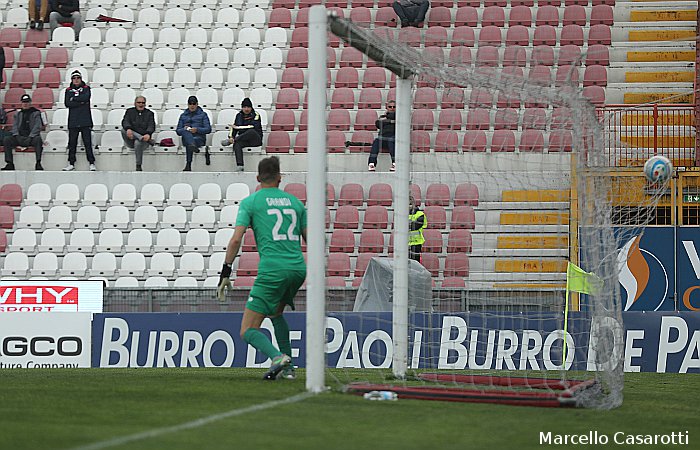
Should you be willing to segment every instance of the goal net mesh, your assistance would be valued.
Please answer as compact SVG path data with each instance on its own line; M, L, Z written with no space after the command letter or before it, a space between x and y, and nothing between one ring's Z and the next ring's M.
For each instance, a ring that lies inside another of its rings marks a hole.
M407 46L408 31L383 27L365 28L330 14L329 31L341 39L341 48L354 47L367 56L361 70L360 106L354 111L355 131L350 140L358 140L359 116L373 109L384 115L386 101L395 98L394 78L412 79L410 191L427 218L420 264L409 264L409 313L406 376L400 379L392 375L392 270L394 221L409 219L395 215L391 200L377 200L378 185L389 184L395 194L397 177L389 171L390 158L384 150L379 156L376 173L357 174L334 159L328 181L337 184L361 184L365 197L348 209L342 194L331 210L328 280L342 278L358 290L353 308L329 304L326 331L327 383L335 388L356 393L387 389L403 397L552 406L615 407L622 403L623 373L623 329L618 278L621 262L635 252L634 243L654 216L658 200L666 193L665 186L649 186L640 171L617 172L594 107L583 98L572 68L566 77L518 55L519 49L479 46L453 39L449 46L428 46L429 36L421 30L422 45ZM362 96L370 93L376 65L386 77L385 86L380 79L381 106L363 107ZM357 166L368 155L371 143L365 132L365 145L346 150L360 159L347 158ZM351 250L336 247L342 229L351 229L356 243ZM569 275L570 293L566 295L568 262L580 267L584 273ZM355 227L345 215L357 208L359 221ZM342 271L345 258L351 261L350 272ZM328 130L336 126L329 118Z

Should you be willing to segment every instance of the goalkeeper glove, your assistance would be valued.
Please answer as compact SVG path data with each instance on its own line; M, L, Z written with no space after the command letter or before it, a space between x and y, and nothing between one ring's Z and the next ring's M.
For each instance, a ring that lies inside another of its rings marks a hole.
M225 299L225 294L226 288L232 288L230 277L232 272L232 268L231 264L224 263L221 271L220 278L217 290L217 296L219 300L223 302Z

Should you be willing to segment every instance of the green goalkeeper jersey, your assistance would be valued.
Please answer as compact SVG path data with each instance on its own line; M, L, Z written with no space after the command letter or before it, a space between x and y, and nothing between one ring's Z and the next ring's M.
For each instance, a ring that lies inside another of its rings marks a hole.
M260 257L259 271L271 271L292 268L305 271L305 263L301 249L301 231L307 227L307 219L305 207L296 197L277 188L263 188L241 201L236 222L236 226L252 227Z

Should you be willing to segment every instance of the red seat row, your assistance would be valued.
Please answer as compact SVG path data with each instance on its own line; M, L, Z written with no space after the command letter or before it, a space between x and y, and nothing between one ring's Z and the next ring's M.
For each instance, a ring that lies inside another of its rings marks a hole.
M425 229L424 234L425 242L422 248L423 252L432 253L441 253L446 249L447 253L469 253L472 249L472 240L471 231L467 229L454 229L450 231L447 237L447 246L445 246L441 231L436 229ZM358 253L383 253L385 248L384 243L385 240L383 231L376 229L365 229L360 233L359 245L357 248ZM348 229L337 229L332 232L329 248L329 252L353 253L356 247L355 242L355 237L353 231ZM393 235L391 237L388 249L388 253L393 253Z
M0 29L0 47L18 48L22 45L25 47L30 47L45 48L49 40L49 35L48 30L27 30L26 35L24 40L22 40L22 30L19 28L14 27L10 28L4 28Z

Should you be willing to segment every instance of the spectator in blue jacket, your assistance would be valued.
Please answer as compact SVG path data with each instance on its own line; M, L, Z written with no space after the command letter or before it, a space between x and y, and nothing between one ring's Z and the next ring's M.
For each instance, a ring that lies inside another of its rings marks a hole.
M75 169L78 136L81 135L84 144L89 165L89 171L96 171L95 158L92 146L92 131L93 125L90 105L91 93L90 88L82 79L82 73L78 70L74 70L71 75L71 84L65 91L65 106L69 109L68 122L69 141L68 144L68 165L62 170L67 171L71 171Z
M212 132L211 124L207 114L198 105L198 100L196 96L190 96L188 99L188 107L181 115L177 124L176 133L181 136L186 150L186 165L183 171L191 171L191 167L194 153L200 153L199 147L206 145L206 135ZM210 156L207 148L205 155L206 165L210 165Z
M235 119L230 131L229 138L222 141L221 144L225 146L233 144L233 148L235 155L237 166L236 171L240 172L244 171L243 148L261 146L263 134L260 115L253 109L252 101L248 98L244 98L241 105L242 110L236 115Z

